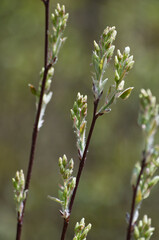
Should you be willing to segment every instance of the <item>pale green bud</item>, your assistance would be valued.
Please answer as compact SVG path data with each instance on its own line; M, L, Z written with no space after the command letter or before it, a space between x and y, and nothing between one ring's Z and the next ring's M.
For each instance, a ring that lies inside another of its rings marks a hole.
M130 47L128 46L124 48L126 49L124 51L125 55L129 55L130 51Z
M148 186L151 187L155 186L159 180L159 176L155 176L149 183Z
M120 60L124 57L123 56L118 48L117 53L117 55Z
M57 3L57 11L60 12L61 10L60 5L61 4Z
M90 229L89 229L86 227L83 232L81 236L83 240L84 237L85 239L87 235Z
M69 169L73 169L74 167L74 162L72 158L71 159L69 162Z
M128 59L127 63L128 61L128 63L132 61L133 61L133 55L131 55Z
M87 96L86 94L83 98L83 102L86 103L87 101Z
M142 220L140 220L138 225L139 229L141 229L143 225Z
M55 14L58 18L59 14L59 13L57 9L55 9Z
M117 34L117 30L116 32L115 27L112 27L113 32L112 33L112 40L115 40Z
M150 227L145 233L145 237L150 237L153 233L155 229L154 227Z
M76 185L76 177L73 177L71 184L71 189L74 189Z
M65 7L66 6L62 5L62 10L64 14L65 12Z
M64 168L66 166L68 161L67 162L67 158L65 154L63 156L63 162Z
M85 218L82 218L80 222L80 226L82 230L85 226Z
M100 49L99 46L95 40L94 41L94 45L95 49L97 52L101 50Z
M134 61L130 61L127 66L129 69L129 70L132 69L133 65L134 65Z
M79 91L77 95L77 100L81 100L79 99L83 98L83 94L82 96L80 93Z
M79 222L77 222L75 226L75 232L79 227Z
M120 77L117 70L115 70L115 77L116 81L119 81L120 79Z
M63 162L61 156L59 159L59 166L60 166L64 165L61 163Z
M125 82L123 79L118 86L118 90L121 90L119 91L123 90Z
M112 56L114 52L115 46L113 45L109 48L108 52L107 56L108 54L108 57L112 57Z
M53 76L54 72L54 68L52 67L51 67L48 72L49 75L52 76Z
M134 235L136 239L138 239L140 235L140 234L139 230L137 226L135 226L134 229Z
M148 219L147 215L144 215L143 220L143 224L146 225L147 225L148 221Z
M115 60L114 58L115 64L115 66L119 64L119 62L117 56L115 54Z
M52 12L51 17L51 19L54 20L55 18L55 16Z

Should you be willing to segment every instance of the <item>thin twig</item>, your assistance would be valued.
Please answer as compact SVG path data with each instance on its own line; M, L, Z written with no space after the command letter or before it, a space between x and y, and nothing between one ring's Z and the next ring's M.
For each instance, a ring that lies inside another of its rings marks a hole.
M44 2L45 10L45 45L44 50L45 48L44 59L44 68L45 68L43 77L41 91L39 100L38 107L34 124L34 128L33 129L31 147L29 161L27 173L25 188L25 191L28 191L29 189L32 171L34 159L34 155L36 146L38 131L38 124L39 122L42 105L43 98L45 87L46 80L47 78L47 74L50 68L51 68L51 64L47 65L48 57L48 39L49 21L49 0L42 0L43 4ZM18 213L17 220L17 229L16 240L20 240L21 239L21 235L23 223L24 214L25 210L26 202L27 198L26 198L23 203L23 210L21 215L20 217Z
M76 185L73 192L70 202L69 209L69 214L71 214L72 209L74 202L77 190L79 185L80 179L84 166L86 159L89 146L92 135L95 125L97 119L99 115L97 114L97 110L99 99L97 99L94 103L94 108L92 121L89 132L88 137L86 143L85 149L83 155L83 156L80 162L78 171L76 179ZM61 240L64 240L66 235L67 227L68 229L69 219L64 219L63 229L62 232L61 236Z
M138 187L140 183L141 177L143 173L146 163L146 155L144 150L143 154L143 158L141 164L141 169L139 175L137 179L136 185L133 189L133 195L131 207L131 211L130 216L129 223L127 231L127 235L126 240L131 240L131 236L134 229L134 228L133 224L132 226L134 214L135 208L135 204L137 193Z

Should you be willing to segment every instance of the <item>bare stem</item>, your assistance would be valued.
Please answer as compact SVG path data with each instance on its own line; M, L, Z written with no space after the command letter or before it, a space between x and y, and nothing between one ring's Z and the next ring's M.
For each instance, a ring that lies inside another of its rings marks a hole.
M86 143L85 149L83 155L83 156L80 162L78 171L76 179L76 185L73 192L70 202L69 209L69 213L71 216L71 213L75 198L76 194L79 184L81 176L84 166L86 159L89 146L92 135L95 125L97 119L99 115L97 114L97 110L99 99L97 99L94 103L94 108L92 121L89 132L88 137ZM61 240L64 240L66 235L67 227L68 229L69 219L64 219L63 229L62 232L61 236Z
M126 240L131 240L131 236L134 229L133 222L134 213L135 209L135 204L137 193L138 187L140 183L141 177L143 173L146 163L146 159L145 150L143 153L143 158L141 162L141 168L136 184L136 186L134 186L133 191L133 196L131 206L131 211L130 216L129 223L127 231L127 235Z
M41 91L39 100L38 107L35 119L34 126L32 134L32 139L30 153L28 168L27 173L25 188L25 192L27 190L28 192L30 183L32 171L34 159L34 155L36 146L38 131L38 126L41 110L43 97L44 93L48 70L50 69L51 65L50 63L48 66L48 39L49 21L49 0L42 0L43 4L44 2L45 10L45 45L44 50L45 48L44 59L44 68L45 68L43 77ZM24 214L25 210L26 202L27 198L26 198L23 203L23 210L21 215L20 217L18 213L17 220L17 227L16 240L20 240L21 239L21 235L23 223Z

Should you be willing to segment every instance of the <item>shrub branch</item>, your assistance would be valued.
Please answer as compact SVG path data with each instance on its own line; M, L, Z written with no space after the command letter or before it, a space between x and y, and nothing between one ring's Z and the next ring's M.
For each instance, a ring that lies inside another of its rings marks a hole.
M88 137L87 139L85 148L82 159L80 159L80 162L78 171L76 179L76 185L73 192L70 202L69 209L69 214L71 214L71 213L75 198L79 184L81 176L83 170L87 155L90 142L95 125L96 121L99 116L99 114L97 114L97 109L99 101L99 99L98 99L94 101L94 109L93 114L92 121L89 132ZM69 222L69 217L68 219L64 219L63 227L61 236L61 240L64 240L66 235L67 230Z
M143 158L141 162L141 169L137 179L136 186L133 186L133 196L131 205L131 209L129 221L127 232L127 235L126 240L130 240L131 238L132 233L134 230L133 221L135 210L135 205L137 194L138 188L140 183L141 177L143 173L145 166L146 160L145 151L143 151Z
M49 21L49 0L42 0L43 4L44 2L45 10L45 45L44 64L44 68L45 68L43 77L42 84L39 101L33 130L32 134L32 138L30 154L28 167L26 181L25 187L25 191L28 191L29 189L30 184L31 176L34 160L34 155L36 146L38 131L38 125L40 117L41 110L42 106L42 102L44 94L45 87L47 76L47 74L52 65L52 64L47 65L48 59L48 39ZM23 203L23 208L21 216L20 215L18 211L17 222L17 227L16 240L20 240L21 239L21 235L23 223L24 214L25 210L26 202L27 198L26 197Z

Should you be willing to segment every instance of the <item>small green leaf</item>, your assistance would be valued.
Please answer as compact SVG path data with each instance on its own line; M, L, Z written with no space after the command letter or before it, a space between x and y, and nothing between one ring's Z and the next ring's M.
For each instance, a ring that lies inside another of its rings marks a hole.
M32 84L28 84L29 87L32 94L36 96L37 96L37 92L35 88Z
M49 199L61 204L62 204L62 201L59 199L55 197L53 197L49 195L48 196Z
M120 93L119 92L118 99L119 97L124 100L125 100L130 96L131 92L132 91L134 87L130 87L126 89Z

